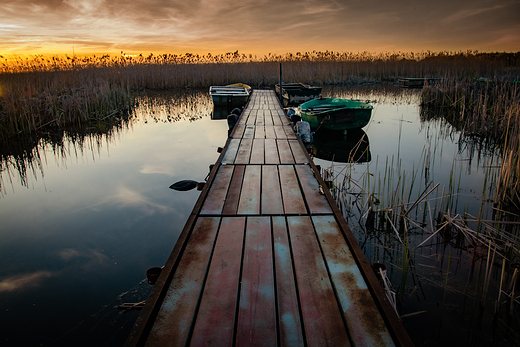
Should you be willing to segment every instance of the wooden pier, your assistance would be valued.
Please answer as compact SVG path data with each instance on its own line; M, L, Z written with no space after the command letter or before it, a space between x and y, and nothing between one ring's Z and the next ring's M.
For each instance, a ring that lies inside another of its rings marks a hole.
M412 346L411 341L319 174L317 169L290 125L273 91L255 90L216 164L179 238L126 342L126 346Z

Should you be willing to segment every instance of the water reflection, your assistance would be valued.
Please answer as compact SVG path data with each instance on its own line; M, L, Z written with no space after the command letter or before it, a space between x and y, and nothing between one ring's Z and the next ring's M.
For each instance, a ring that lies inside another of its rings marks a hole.
M152 288L145 279L147 268L164 265L200 193L196 191L178 192L169 189L170 183L189 178L204 181L209 167L218 157L217 148L224 145L227 138L227 122L213 122L210 117L213 106L206 89L170 92L145 92L136 98L138 105L128 117L89 126L26 139L1 148L0 249L0 322L3 328L1 346L39 345L76 346L122 345L139 312L123 312L113 308L119 304L145 300ZM28 331L28 316L33 323Z
M344 164L325 156L314 160L334 178L333 195L368 260L385 264L391 287L397 298L397 311L416 345L475 346L519 345L520 337L511 333L520 327L517 306L503 292L499 303L500 282L509 289L508 296L516 281L515 269L520 260L519 247L513 247L510 240L518 240L518 224L510 224L508 213L495 210L492 202L500 162L496 147L486 145L485 141L460 132L456 127L441 118L425 118L420 109L420 90L404 90L390 86L367 86L359 88L326 87L322 92L323 97L369 100L374 107L371 123L364 129L370 140L371 161L363 164L349 163ZM498 219L507 223L500 226L493 222Z
M230 114L234 107L218 106L214 106L213 111L211 117L214 120L226 120L228 115Z
M157 93L147 92L137 98L138 106L129 118L83 130L28 139L12 148L1 146L2 188L0 207L0 317L3 346L37 345L74 346L122 345L137 316L137 311L123 313L112 308L118 304L145 300L151 288L144 279L147 268L164 265L199 195L197 190L179 192L168 188L172 183L188 179L203 181L211 164L218 158L217 148L226 142L227 122L213 121L215 110L206 89ZM466 229L457 229L461 220L469 227L493 219L492 190L497 162L494 155L470 146L460 147L463 136L444 122L420 118L419 91L385 86L368 86L360 88L325 87L322 96L368 100L375 106L371 123L355 136L335 138L319 131L316 135L316 164L332 170L337 182L334 192L340 208L369 261L387 264L388 275L398 298L398 312L416 345L472 346L483 345L516 345L519 323L516 303L510 316L503 304L499 315L493 314L503 268L498 253L505 242L497 244L495 262L491 261L494 248L477 247L465 237ZM442 185L400 221L400 213L413 204L431 181ZM433 234L445 221L437 220L438 210L448 210L459 216L451 229ZM509 288L515 270L513 266L505 270L504 288ZM342 153L353 153L354 143L359 144L358 156L341 162ZM488 296L482 296L485 273L489 277ZM372 223L367 223L369 207L374 211ZM471 220L470 215L481 217L479 221Z
M314 134L314 138L311 146L315 157L321 159L329 161L345 163L362 163L371 161L371 155L368 136L362 129L352 129L346 132L329 130L325 129L321 129Z

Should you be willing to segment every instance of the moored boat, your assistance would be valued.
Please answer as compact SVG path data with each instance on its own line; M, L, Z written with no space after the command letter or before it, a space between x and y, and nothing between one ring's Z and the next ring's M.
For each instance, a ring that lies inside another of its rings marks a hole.
M232 84L226 85L226 87L242 87L246 88L246 90L250 93L252 88L248 85L243 83L236 83Z
M308 122L313 130L321 127L332 130L342 130L362 128L369 123L373 106L359 101L345 99L329 98L319 98L301 104L298 108L298 113L303 120Z
M247 101L250 95L250 86L210 86L209 92L212 98L213 102L215 106L243 106Z
M318 98L323 88L308 85L303 83L282 83L283 98L287 100L287 102L292 103L299 103ZM275 84L275 90L278 95L280 94L280 84Z

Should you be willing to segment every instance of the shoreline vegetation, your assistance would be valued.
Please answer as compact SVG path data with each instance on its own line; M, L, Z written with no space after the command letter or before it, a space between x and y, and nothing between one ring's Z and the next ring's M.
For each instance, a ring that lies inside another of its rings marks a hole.
M65 130L96 126L104 128L103 124L116 124L121 120L127 119L135 106L135 96L138 91L195 88L207 88L211 85L224 85L243 81L255 88L273 87L279 80L280 62L283 68L283 80L320 85L359 85L397 82L401 77L436 78L441 81L423 87L421 109L425 119L442 117L458 130L492 143L498 148L502 157L502 166L496 199L516 204L520 203L520 94L518 90L520 77L520 52L512 53L447 52L391 53L310 52L258 57L235 52L217 55L171 54L128 55L123 52L119 55L53 57L38 55L31 58L7 58L0 55L0 148L23 137L43 137L50 133L61 133Z

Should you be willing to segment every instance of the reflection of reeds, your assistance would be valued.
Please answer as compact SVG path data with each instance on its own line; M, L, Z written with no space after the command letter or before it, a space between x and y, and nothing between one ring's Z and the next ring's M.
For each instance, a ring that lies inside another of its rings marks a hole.
M439 84L426 86L422 93L421 116L425 119L442 117L456 129L462 132L465 138L472 138L479 142L485 142L501 153L502 161L495 197L496 202L505 202L515 204L520 204L520 84L515 81L474 81L449 79Z

